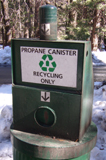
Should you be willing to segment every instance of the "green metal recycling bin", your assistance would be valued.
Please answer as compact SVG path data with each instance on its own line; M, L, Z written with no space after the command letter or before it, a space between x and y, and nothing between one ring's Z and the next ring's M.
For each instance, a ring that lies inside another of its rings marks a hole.
M50 136L54 136L57 138L62 138L77 141L81 140L81 139L91 122L92 111L93 91L93 81L92 60L90 46L90 42L74 41L43 41L39 40L19 39L13 39L12 42L12 52L13 84L13 114L14 118L13 120L14 128L22 131L40 134Z
M88 160L90 153L91 149L95 146L96 140L96 134L97 132L96 127L91 121L92 112L93 92L93 71L92 66L91 43L88 41L70 41L49 40L49 41L33 39L12 39L12 80L13 84L12 88L13 96L13 124L11 128L12 141L14 150L14 160L23 160L25 157L25 160L46 159L63 159Z

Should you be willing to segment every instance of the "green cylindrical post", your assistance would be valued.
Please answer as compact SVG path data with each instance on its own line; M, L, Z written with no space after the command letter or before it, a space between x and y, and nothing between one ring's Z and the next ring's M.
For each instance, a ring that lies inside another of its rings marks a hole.
M49 4L41 6L39 10L40 22L40 39L43 40L56 40L57 38L57 8L55 6Z
M71 141L63 139L58 139L50 137L43 136L38 134L34 134L16 130L11 125L11 141L13 145L13 156L14 160L42 160L40 159L47 160L62 160L60 159L67 160L89 160L90 158L90 153L91 149L95 146L96 142L97 133L97 129L96 125L92 122L90 126L88 128L82 139L78 142Z

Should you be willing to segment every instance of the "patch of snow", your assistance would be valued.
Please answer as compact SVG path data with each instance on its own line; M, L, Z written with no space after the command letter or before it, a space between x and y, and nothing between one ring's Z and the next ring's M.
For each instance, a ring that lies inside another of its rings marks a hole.
M10 140L6 140L0 143L0 156L1 160L4 158L7 160L6 157L8 158L8 159L13 157L12 148L12 146ZM1 159L1 157L2 157L2 158Z
M100 66L106 65L106 51L100 51L99 49L96 51L92 51L92 57L93 65L96 66L94 65L99 66L102 65Z
M1 49L0 50L0 65L10 65L11 63L11 47L7 46L6 47L5 46L3 50L3 48Z
M11 96L12 89L11 85L4 85L0 86L0 113L2 109L3 108L7 105L12 107L12 94Z
M13 160L12 145L10 141L10 126L12 123L12 96L12 85L1 85L0 88L0 160Z
M103 84L103 82L94 82L94 88L96 89L100 88Z
M9 105L5 106L1 111L0 120L0 141L10 138L10 127L12 123L12 110L11 106L7 106Z
M92 118L93 121L96 125L98 130L97 135L97 141L96 145L91 152L91 156L90 160L106 160L106 85L105 85L101 87L97 90L98 89L94 89L93 107ZM100 85L99 82L98 85Z

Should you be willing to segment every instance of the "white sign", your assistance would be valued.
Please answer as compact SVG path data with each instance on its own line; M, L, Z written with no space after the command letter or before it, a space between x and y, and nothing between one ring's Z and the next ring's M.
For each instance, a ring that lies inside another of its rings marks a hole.
M50 102L50 92L47 92L41 91L41 101L46 102Z
M50 35L50 24L41 24L41 31L43 35Z
M68 49L52 48L34 47L28 47L22 46L20 47L21 61L21 67L22 81L24 82L28 82L40 84L51 85L69 87L77 87L77 66L78 50L72 49Z

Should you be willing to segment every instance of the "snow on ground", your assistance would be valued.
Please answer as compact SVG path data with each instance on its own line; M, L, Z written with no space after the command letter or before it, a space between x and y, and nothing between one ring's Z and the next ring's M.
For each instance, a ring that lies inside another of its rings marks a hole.
M12 160L12 146L10 140L10 126L12 122L12 85L10 84L8 85L1 85L0 88L0 160Z
M97 142L95 147L94 148L91 152L91 159L89 160L106 160L106 85L103 86L98 89L94 89L94 93L93 106L92 121L96 124L98 130L97 137ZM95 84L95 85L99 85L97 84L99 83Z
M94 85L94 91L93 108L92 119L93 121L96 125L98 129L97 137L97 141L96 145L91 152L91 155L90 160L106 160L106 85L103 85L103 82L95 82ZM13 160L12 151L12 146L10 140L10 131L9 129L12 122L12 88L11 90L12 85L10 84L8 85L1 85L0 88L0 160ZM0 65L7 65L11 64L11 48L9 47L5 47L4 50L0 46ZM99 50L96 52L94 52L92 53L93 65L106 65L106 52L102 51L101 53Z
M99 48L96 53L96 51L91 52L93 53L92 54L93 65L95 66L99 65L97 66L102 65L106 65L106 51L102 51L100 52Z
M0 65L10 65L11 63L11 48L8 46L4 47L4 48L3 50L2 45L0 45Z

